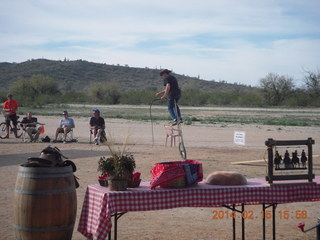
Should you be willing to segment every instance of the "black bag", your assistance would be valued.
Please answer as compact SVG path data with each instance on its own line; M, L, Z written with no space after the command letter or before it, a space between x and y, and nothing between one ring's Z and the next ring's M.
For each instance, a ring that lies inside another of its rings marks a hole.
M100 141L102 143L107 142L107 139L105 131L103 131L101 132Z
M41 138L42 143L43 142L50 142L52 140L47 136L43 138Z
M76 170L76 165L70 160L61 153L60 149L56 148L58 147L53 147L49 145L49 146L42 150L40 157L30 157L28 158L26 163L22 164L21 165L21 166L28 167L58 167L71 166L74 173ZM78 180L78 179L74 174L75 187L77 188L80 186ZM67 160L62 160L65 159Z

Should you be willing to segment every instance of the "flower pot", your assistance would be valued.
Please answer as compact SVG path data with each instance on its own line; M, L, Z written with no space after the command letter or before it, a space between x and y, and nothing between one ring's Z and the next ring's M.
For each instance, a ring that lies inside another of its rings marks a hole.
M139 187L140 183L141 183L141 179L133 181L128 181L128 187L131 188L135 188Z
M106 179L100 179L98 180L100 185L101 186L107 187L108 185L108 180Z
M126 179L108 179L108 186L109 190L114 191L123 191L127 190L128 182L128 180Z

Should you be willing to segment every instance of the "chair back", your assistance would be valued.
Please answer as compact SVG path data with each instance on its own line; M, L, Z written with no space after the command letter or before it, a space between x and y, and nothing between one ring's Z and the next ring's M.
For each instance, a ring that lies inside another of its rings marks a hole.
M181 136L181 130L177 129L170 125L164 125L167 136Z

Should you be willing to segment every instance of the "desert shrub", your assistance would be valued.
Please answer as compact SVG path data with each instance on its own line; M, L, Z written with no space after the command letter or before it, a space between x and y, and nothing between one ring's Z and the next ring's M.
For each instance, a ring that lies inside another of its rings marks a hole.
M204 105L208 104L207 99L207 95L208 97L209 93L202 92L199 90L187 89L183 91L182 90L181 98L179 102L181 105L194 106Z
M29 78L20 78L12 85L10 90L13 94L18 102L22 105L42 105L54 102L57 100L60 95L60 92L56 83L52 78L42 75L33 75Z
M118 104L120 99L120 92L118 87L116 83L114 82L96 82L91 84L88 90L88 100L96 103L111 104Z
M250 93L244 93L239 96L238 97L236 103L235 101L235 105L240 106L256 107L260 107L264 105L264 100L262 95L258 93L254 92Z
M155 97L155 91L151 90L130 90L132 91L127 91L122 93L120 99L120 103L123 104L150 104L151 102Z
M83 92L73 91L68 91L70 92L66 92L60 97L59 101L62 103L84 103L88 102L88 96L87 94Z

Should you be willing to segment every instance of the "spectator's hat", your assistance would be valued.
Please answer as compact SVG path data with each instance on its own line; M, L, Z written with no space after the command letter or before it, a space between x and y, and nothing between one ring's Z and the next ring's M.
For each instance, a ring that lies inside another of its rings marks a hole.
M95 109L94 108L93 113L97 113L100 114L100 113L99 109Z
M162 75L166 73L169 74L171 71L167 69L165 69L160 72L160 76L164 76Z
M68 115L68 113L65 109L65 111L63 111L63 115Z

